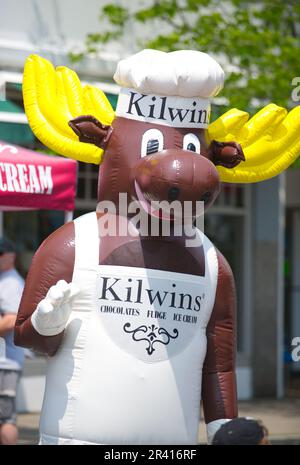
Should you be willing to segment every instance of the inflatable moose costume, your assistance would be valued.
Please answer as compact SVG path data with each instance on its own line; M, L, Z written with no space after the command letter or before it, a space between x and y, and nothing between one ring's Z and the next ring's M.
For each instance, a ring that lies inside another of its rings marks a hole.
M179 237L172 228L169 236L146 236L131 221L132 217L118 211L119 193L127 194L128 202L137 199L151 217L158 214L150 205L150 201L204 201L206 209L213 203L220 189L220 182L253 182L274 176L287 167L299 154L299 108L288 113L275 105L268 106L247 122L249 114L233 109L209 126L210 98L219 92L223 83L223 71L215 61L204 53L193 51L163 52L145 50L120 62L114 78L122 86L115 115L102 91L88 86L82 88L76 74L62 66L55 70L49 62L34 55L27 60L24 77L24 100L29 121L37 137L55 151L81 161L100 164L98 201L112 201L116 208L116 215L100 210L83 216L57 230L41 246L32 261L16 324L15 339L17 344L49 354L46 386L40 427L42 444L156 444L197 443L200 403L202 397L209 440L222 423L237 416L235 368L235 293L232 273L224 257L190 221L190 228L200 241L198 247L187 247L185 233ZM100 222L118 216L129 226L126 234L115 233L101 234Z

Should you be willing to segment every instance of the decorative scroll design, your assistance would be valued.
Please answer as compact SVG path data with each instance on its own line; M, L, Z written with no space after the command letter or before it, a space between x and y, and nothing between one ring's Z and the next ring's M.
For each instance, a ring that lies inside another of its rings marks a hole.
M132 330L129 329L131 325L130 323L126 323L123 328L124 331L129 334L132 334L132 339L137 342L145 341L149 344L146 348L148 355L152 355L155 350L154 345L159 344L168 345L171 339L176 339L179 335L177 328L173 329L173 335L170 334L166 329L157 327L153 324L149 326L145 325L142 325Z

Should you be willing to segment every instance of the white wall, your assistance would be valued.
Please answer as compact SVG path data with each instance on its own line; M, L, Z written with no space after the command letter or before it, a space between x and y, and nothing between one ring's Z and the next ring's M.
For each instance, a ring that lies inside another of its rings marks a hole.
M80 51L88 33L101 32L99 18L100 7L111 1L107 0L44 0L0 0L0 70L22 71L26 56L32 53L37 53L50 60L56 65L70 65L67 55L69 51ZM93 58L86 58L77 65L72 64L72 68L89 76L112 78L117 61L123 56L133 51L134 33L136 26L131 24L127 33L122 40L104 47L100 56ZM128 1L116 0L115 4L130 6Z

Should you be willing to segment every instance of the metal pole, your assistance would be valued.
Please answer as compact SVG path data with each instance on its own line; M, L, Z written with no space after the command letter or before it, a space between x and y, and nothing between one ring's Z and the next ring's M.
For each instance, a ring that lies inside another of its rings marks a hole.
M286 188L285 190L286 182L286 173L279 174L279 199L278 212L279 216L278 223L278 260L277 283L277 398L282 398L284 395L284 364L283 360L284 348L284 260L285 220Z

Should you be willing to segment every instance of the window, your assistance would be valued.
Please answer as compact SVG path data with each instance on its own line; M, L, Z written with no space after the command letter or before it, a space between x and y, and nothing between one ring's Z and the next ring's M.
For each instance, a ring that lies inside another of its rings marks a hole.
M79 162L78 175L78 184L76 200L76 210L79 209L90 211L96 208L97 200L98 179L99 171L99 166L87 163Z
M251 287L251 211L251 186L246 186L235 184L224 184L220 194L214 205L211 207L205 215L205 233L212 242L213 242L228 261L233 271L236 286L237 296L237 339L238 351L245 354L249 352L250 348Z

